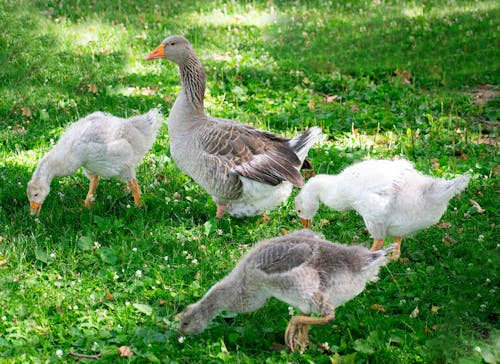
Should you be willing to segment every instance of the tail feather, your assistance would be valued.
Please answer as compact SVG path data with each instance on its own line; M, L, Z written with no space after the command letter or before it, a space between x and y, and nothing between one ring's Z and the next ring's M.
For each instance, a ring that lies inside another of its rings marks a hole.
M311 147L322 138L323 135L320 127L315 126L310 128L303 133L290 140L289 144L297 155L301 162L304 162L308 152Z
M430 196L439 201L448 201L454 196L462 191L467 187L470 180L470 175L464 174L450 180L439 180L435 183L434 183L429 192Z
M151 125L151 129L154 135L156 135L162 124L163 120L163 115L159 109L158 108L154 108L147 112L146 117L148 121L149 121Z

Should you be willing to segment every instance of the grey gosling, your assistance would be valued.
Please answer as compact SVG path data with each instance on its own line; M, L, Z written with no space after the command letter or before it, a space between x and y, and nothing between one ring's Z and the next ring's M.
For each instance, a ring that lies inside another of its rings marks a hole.
M285 342L291 351L298 349L302 353L308 345L308 325L326 325L335 318L335 309L356 296L363 291L367 282L376 281L379 270L390 260L385 256L388 250L370 251L363 246L335 244L322 239L307 228L289 234L260 242L245 254L233 270L227 276L210 288L202 299L186 308L179 316L179 330L184 334L195 334L203 331L211 320L222 310L243 313L253 312L264 306L270 297L274 297L300 310L302 314L291 318L285 332ZM323 315L320 317L310 317L311 312Z

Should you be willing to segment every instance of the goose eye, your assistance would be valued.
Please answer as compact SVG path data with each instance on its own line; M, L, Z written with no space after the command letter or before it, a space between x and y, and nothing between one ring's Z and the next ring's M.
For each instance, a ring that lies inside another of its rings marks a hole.
M175 42L172 42L168 45L173 46L175 45Z

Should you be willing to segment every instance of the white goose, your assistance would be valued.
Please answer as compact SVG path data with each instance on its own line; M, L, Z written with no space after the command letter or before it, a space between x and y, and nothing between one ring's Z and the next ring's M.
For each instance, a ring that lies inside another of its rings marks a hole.
M205 75L203 67L188 40L181 36L175 35L167 38L152 52L147 56L146 60L165 58L174 62L179 66L182 88L169 114L168 122L171 156L180 168L211 195L217 206L217 217L222 218L225 211L234 216L253 216L274 208L289 197L293 185L302 187L305 181L299 171L301 166L312 168L305 158L309 149L322 136L320 128L314 127L291 140L230 120L208 117L204 111Z
M414 165L405 159L391 161L387 160L367 160L348 167L338 175L317 175L310 179L295 199L296 210L301 218L304 227L311 227L312 220L318 209L320 201L336 211L354 210L362 216L368 230L374 239L372 250L377 250L381 248L387 236L393 236L394 247L392 259L399 259L402 237L435 224L441 218L447 207L449 200L455 195L467 187L470 177L465 174L451 180L426 176L414 169Z
M260 242L244 255L234 269L224 278L213 286L200 301L188 306L179 316L179 330L185 334L195 334L203 331L211 320L222 310L243 313L252 312L264 306L269 298L274 297L302 311L302 315L292 316L285 333L285 342L292 351L298 348L302 353L307 346L308 325L325 325L335 318L335 309L361 293L368 282L376 281L380 268L389 262L385 254L390 249L373 252L362 246L337 244L322 239L306 228L283 236ZM311 312L323 315L320 317L310 317Z
M89 190L85 200L85 206L90 209L98 183L99 177L117 177L126 182L133 194L135 206L140 205L140 193L135 169L146 153L151 147L163 120L161 113L156 109L152 109L146 114L124 119L100 112L93 113L69 126L53 148L40 161L27 186L27 193L30 204L30 211L31 215L40 213L42 205L50 191L50 183L54 177L72 175L78 168L83 167L83 172L90 180Z

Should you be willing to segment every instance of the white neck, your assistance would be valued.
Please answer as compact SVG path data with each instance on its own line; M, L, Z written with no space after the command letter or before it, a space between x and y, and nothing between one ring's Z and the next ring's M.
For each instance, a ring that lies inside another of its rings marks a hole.
M342 191L343 189L338 176L336 175L322 175L320 174L310 179L307 185L308 191L312 196L331 208L338 211L343 211L351 209L346 200L346 197Z

